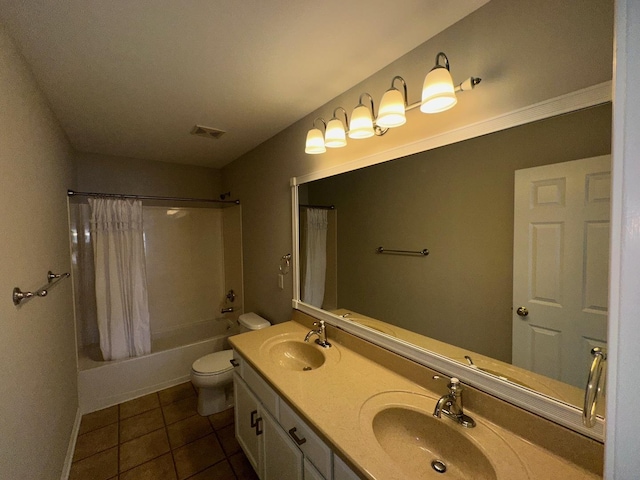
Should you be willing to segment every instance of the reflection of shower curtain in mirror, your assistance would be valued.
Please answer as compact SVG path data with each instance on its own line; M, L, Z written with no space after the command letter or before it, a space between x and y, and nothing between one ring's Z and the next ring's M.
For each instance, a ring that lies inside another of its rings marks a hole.
M307 209L306 232L306 238L305 261L306 267L304 275L302 297L302 301L316 307L321 307L324 299L327 256L326 254L328 219L327 218L327 210L321 209Z
M144 245L142 225L142 201L136 200L89 198L91 210L91 233L94 252L97 315L101 350L105 360L115 360L150 353L151 347L146 275L144 259Z

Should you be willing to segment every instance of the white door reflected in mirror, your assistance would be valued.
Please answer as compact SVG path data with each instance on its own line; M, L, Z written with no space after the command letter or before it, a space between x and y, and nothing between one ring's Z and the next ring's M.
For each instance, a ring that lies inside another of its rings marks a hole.
M515 172L514 231L514 272L513 305L524 306L514 310L513 321L513 364L580 388L584 388L591 361L590 354L592 348L606 346L608 280L611 155L597 157L519 170ZM519 312L521 308L527 309L528 315L524 318Z

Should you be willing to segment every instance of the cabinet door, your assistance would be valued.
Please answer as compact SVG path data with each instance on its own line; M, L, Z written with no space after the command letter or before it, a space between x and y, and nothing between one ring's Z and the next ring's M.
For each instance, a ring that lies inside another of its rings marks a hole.
M280 413L279 421L282 428L286 430L293 441L295 441L304 455L316 468L325 478L331 478L332 466L332 453L330 449L292 409L285 402L281 401L279 407Z
M305 456L304 461L304 480L325 480L325 478L315 467Z
M264 467L264 475L263 480L303 480L303 458L302 453L275 420L265 411L262 415L264 430L264 453L263 457Z
M359 480L360 477L353 472L350 468L341 458L334 454L333 471L333 480Z
M258 428L261 422L259 415L259 403L245 383L235 371L234 374L235 410L235 429L236 437L251 464L256 472L260 473L260 447L261 439Z

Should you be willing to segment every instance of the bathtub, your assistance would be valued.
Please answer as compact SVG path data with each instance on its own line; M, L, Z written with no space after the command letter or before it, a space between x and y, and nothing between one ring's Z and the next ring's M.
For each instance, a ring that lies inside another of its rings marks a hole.
M78 393L80 414L85 414L127 401L189 380L191 364L198 358L206 354L230 348L227 338L239 332L236 322L223 318L190 325L158 333L152 335L152 353L144 356L115 361L103 361L98 344L89 346L78 353Z

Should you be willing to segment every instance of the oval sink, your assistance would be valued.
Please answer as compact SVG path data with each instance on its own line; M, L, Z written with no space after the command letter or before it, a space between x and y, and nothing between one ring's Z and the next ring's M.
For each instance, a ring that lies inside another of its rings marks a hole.
M392 464L398 473L394 478L412 479L493 480L507 478L528 479L528 475L520 459L500 435L483 420L468 412L476 421L476 428L465 428L447 417L437 418L432 415L438 397L402 391L390 391L371 396L360 408L360 425L363 435L371 438L380 452L375 454L382 464Z
M446 473L446 478L451 479L497 480L496 471L484 454L470 439L447 423L429 414L401 407L391 407L378 412L373 419L373 431L377 441L384 451L412 478L430 478L425 474L430 471L434 473Z
M287 340L275 344L269 350L269 355L272 360L280 366L291 370L300 371L307 371L316 369L323 365L325 361L325 356L319 349L311 344L301 341L291 340Z

